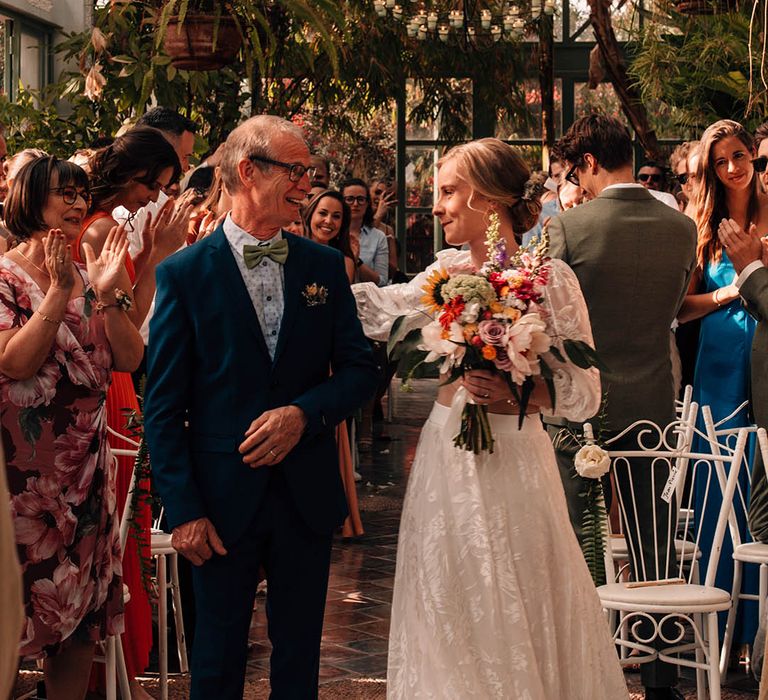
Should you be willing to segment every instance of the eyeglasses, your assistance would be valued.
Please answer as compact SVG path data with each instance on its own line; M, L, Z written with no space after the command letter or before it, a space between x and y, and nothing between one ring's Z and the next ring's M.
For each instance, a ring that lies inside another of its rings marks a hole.
M761 156L756 158L751 161L753 165L755 171L759 173L764 173L768 164L768 157L764 156Z
M685 185L689 182L696 180L696 174L689 172L678 173L674 176L680 185Z
M289 180L293 182L297 182L301 180L306 173L311 181L317 172L317 168L312 166L307 167L300 163L288 163L254 155L249 156L250 161L256 161L284 168L289 171Z
M577 187L580 187L580 183L578 174L576 171L579 164L578 161L572 165L572 166L564 176L564 180L570 183Z
M354 204L362 205L367 203L367 197L362 195L358 196L353 196L344 196L344 201L350 206Z
M60 193L65 204L72 205L76 202L78 197L82 198L87 206L91 201L91 194L86 190L79 190L75 187L71 186L60 187L52 188L52 192Z
M660 182L663 176L659 174L645 173L638 173L637 178L638 181L643 182L649 181L652 182Z

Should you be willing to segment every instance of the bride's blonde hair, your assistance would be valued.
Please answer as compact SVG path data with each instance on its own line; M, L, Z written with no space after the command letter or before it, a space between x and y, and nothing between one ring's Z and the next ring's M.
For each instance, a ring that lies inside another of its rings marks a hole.
M450 160L457 160L457 175L470 185L473 197L475 193L506 208L515 234L522 234L528 231L537 223L541 210L540 196L543 191L544 178L540 176L532 176L529 168L516 149L496 138L484 138L451 148L438 162L437 169Z

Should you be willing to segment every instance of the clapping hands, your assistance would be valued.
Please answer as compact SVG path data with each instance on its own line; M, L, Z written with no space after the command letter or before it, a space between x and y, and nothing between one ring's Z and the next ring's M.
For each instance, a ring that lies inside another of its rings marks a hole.
M718 229L718 236L726 251L728 256L732 263L737 274L751 263L761 259L765 265L768 261L768 246L763 238L757 232L757 228L754 224L750 225L748 233L744 231L739 224L732 219L722 219Z
M60 229L51 229L43 239L43 246L45 257L45 265L51 280L51 286L70 291L74 285L74 269L72 263L72 256L71 245L67 244L66 238Z
M145 249L151 249L151 257L158 263L182 247L186 239L190 220L194 207L193 199L185 193L177 200L170 198L155 216L148 212L147 222L142 236Z
M125 260L128 253L128 242L124 224L112 227L98 257L89 243L83 241L83 247L89 280L99 297L114 295L115 288L130 289L130 283L125 266Z

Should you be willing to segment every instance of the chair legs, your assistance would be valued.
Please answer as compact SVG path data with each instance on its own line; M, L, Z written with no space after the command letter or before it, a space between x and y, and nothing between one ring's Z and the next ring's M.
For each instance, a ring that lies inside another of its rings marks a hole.
M716 612L707 613L707 637L709 669L708 673L709 689L709 696L710 700L721 700L721 682L720 669L718 661L719 641L718 618Z
M161 700L167 700L168 696L168 626L167 622L168 588L168 560L170 560L172 606L174 613L177 647L179 655L179 668L182 673L186 673L188 669L188 662L179 584L178 567L178 556L175 552L171 554L159 553L155 555L157 560L158 604L158 650Z
M159 595L158 602L158 640L159 668L161 700L167 700L168 696L168 668L167 611L167 590L166 557L165 553L157 555L157 571L158 591Z
M731 605L729 609L725 629L723 643L720 655L720 664L719 664L721 676L724 680L727 674L730 653L733 637L733 632L740 599L742 576L742 563L738 560L734 560L734 571L733 584L731 594Z
M170 559L171 563L171 578L172 600L176 633L177 645L179 659L180 673L188 673L188 663L186 643L179 582L178 565L178 554L173 554Z
M696 668L697 700L707 700L706 683L707 685L707 671L703 668ZM694 620L695 624L698 625L703 637L707 638L704 615L695 615ZM703 664L705 660L705 655L703 649L697 643L695 651L695 659L698 664Z

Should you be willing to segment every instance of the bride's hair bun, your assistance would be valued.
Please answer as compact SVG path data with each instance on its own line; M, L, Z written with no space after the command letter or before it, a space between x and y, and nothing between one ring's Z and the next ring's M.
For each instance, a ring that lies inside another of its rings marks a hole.
M518 200L510 208L510 213L512 217L514 231L522 233L528 231L536 225L541 211L541 196L545 189L546 176L542 173L533 172L525 182Z

